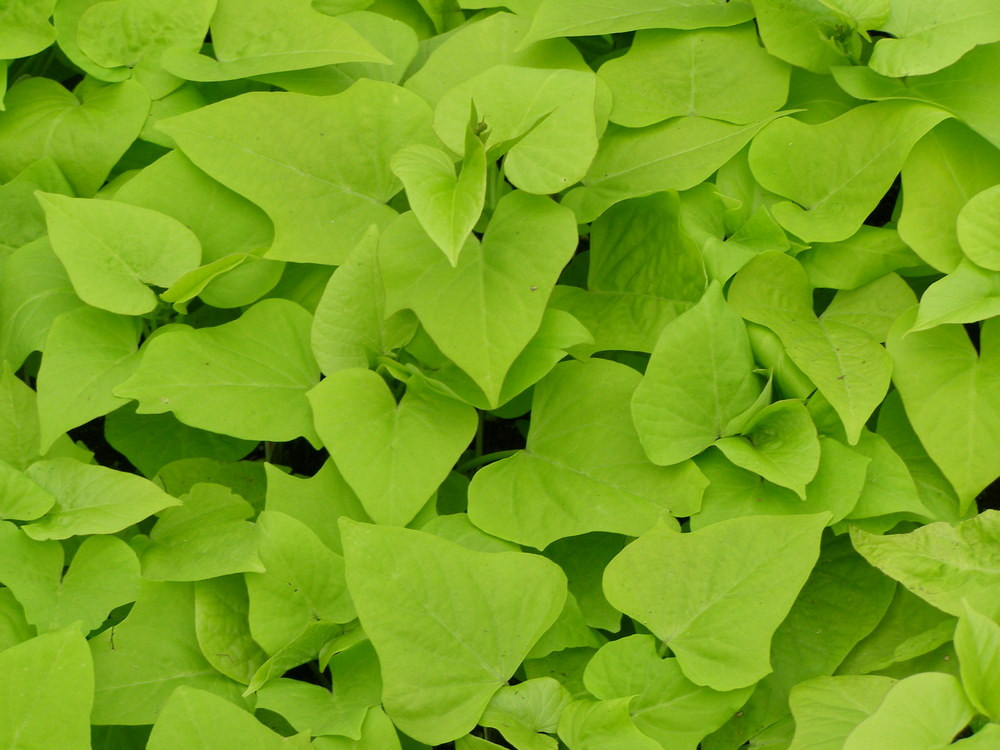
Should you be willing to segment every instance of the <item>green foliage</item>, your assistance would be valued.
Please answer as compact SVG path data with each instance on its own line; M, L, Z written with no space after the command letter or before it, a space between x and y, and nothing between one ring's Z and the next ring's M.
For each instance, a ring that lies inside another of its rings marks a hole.
M995 750L1000 740L1000 124L1000 10L989 0L0 0L0 748L339 750L887 750Z

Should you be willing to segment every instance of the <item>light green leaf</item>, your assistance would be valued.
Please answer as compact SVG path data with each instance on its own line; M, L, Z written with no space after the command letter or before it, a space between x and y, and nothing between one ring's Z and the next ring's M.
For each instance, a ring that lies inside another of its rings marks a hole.
M778 58L817 74L826 74L831 66L846 65L852 58L856 59L861 51L861 40L831 4L825 0L797 0L793 5L780 0L752 0L760 35L768 52Z
M0 357L7 360L13 370L19 368L31 351L42 351L51 323L62 313L79 307L84 304L77 296L63 266L52 251L47 237L42 238L13 252L4 259L0 279Z
M373 707L368 711L361 729L361 738L356 741L346 737L338 737L330 736L316 738L313 742L313 749L318 750L400 750L401 746L397 733L393 724L380 707ZM480 750L480 745L474 748L455 745L458 750ZM490 743L486 743L482 746L488 748Z
M174 46L163 52L161 64L165 70L186 80L203 81L221 81L353 61L390 62L345 22L314 10L309 0L286 0L278 9L272 0L220 0L210 22L214 59L189 48Z
M257 669L244 692L244 697L253 694L270 681L280 677L293 668L317 659L321 667L333 655L364 639L364 634L357 625L356 619L346 625L325 620L312 620L303 628L293 638L280 648Z
M555 750L557 741L540 733L555 734L562 711L573 700L568 692L557 680L545 677L526 680L514 686L502 686L493 697L480 720L480 725L497 729L513 745L524 750Z
M770 672L769 653L773 634L790 609L818 557L820 535L829 518L828 512L809 516L757 516L722 521L698 531L682 534L660 525L625 548L605 569L604 587L610 603L643 624L672 649L686 677L697 684L725 691L752 685Z
M961 739L957 742L953 743L956 747L955 750L988 750L1000 740L1000 724L991 723L984 726L972 736Z
M23 381L15 376L12 366L7 361L0 365L0 460L17 469L23 469L38 458L40 452L39 433L39 419L37 409L35 392ZM0 299L3 295L3 290L0 286Z
M482 529L498 537L541 548L558 539L598 530L637 536L671 515L684 516L697 512L706 481L690 461L671 467L655 466L645 457L627 407L641 377L628 366L604 360L562 363L535 388L531 421L526 449L477 471L469 487L469 518ZM529 505L518 500L527 497L535 498Z
M535 69L498 65L457 86L442 97L436 106L434 128L444 143L456 153L465 153L470 107L474 107L486 129L484 143L488 153L505 150L504 175L515 187L536 194L556 193L583 179L598 149L598 137L606 122L606 114L599 116L604 95L594 74L570 70ZM532 91L532 97L524 97L524 90Z
M138 135L149 111L150 99L140 85L131 81L100 87L85 87L82 100L50 78L25 76L8 90L4 99L6 110L0 113L0 181L7 182L39 158L52 157L78 196L91 197L102 184L111 170Z
M378 653L384 681L383 700L388 714L402 731L419 741L431 744L453 740L471 731L495 692L510 678L532 646L557 617L565 600L565 576L554 564L538 556L514 552L476 553L424 532L359 524L342 518L341 525L349 587L364 628Z
M47 352L39 369L37 383L41 451L46 451L61 434L118 408L126 402L112 394L112 389L128 378L139 364L137 354L140 330L136 320L87 306L62 313L52 324L45 345Z
M517 191L505 195L499 202L481 243L471 237L454 268L420 228L414 215L404 215L383 234L379 249L379 259L386 290L386 314L405 308L413 310L438 347L480 386L492 406L497 406L506 373L541 324L546 302L560 271L572 256L578 239L573 214L546 198ZM487 322L504 320L501 329Z
M266 258L339 265L373 223L384 228L396 214L385 204L402 186L389 169L390 157L403 146L435 143L429 107L416 96L388 83L362 80L341 94L327 98L280 92L256 92L225 100L161 122L158 127L176 140L184 154L212 177L260 206L274 222L275 238Z
M700 29L696 31L679 31L671 29L638 32L626 55L612 59L600 68L599 75L610 86L613 95L612 122L628 127L644 127L675 116L698 116L738 123L754 122L779 109L788 96L789 66L769 55L759 45L753 23L724 29Z
M796 722L796 732L789 750L841 750L844 741L857 725L874 713L891 687L897 682L891 678L882 676L859 676L818 677L801 683L792 688L789 705Z
M851 238L835 243L811 243L811 247L795 257L806 270L811 286L838 289L855 289L876 280L893 271L920 266L921 260L901 238L896 230L884 227L873 227L864 225Z
M967 605L955 631L955 647L961 663L961 680L967 696L977 711L995 721L1000 717L1000 625Z
M56 32L49 22L56 0L6 0L3 9L3 23L0 27L0 58L11 59L29 57L42 51L56 40Z
M38 462L28 468L26 475L56 498L56 505L42 518L22 528L33 539L44 540L91 534L112 534L144 519L163 509L180 503L151 482L141 477L101 466L85 464L70 458L57 458Z
M928 287L921 298L916 318L910 331L923 331L943 324L971 323L1000 315L1000 272L983 269L970 261L963 259L953 271Z
M954 525L944 522L931 523L908 533L879 536L857 529L852 530L851 537L856 549L872 564L939 609L957 616L964 614L963 599L970 606L990 617L1000 614L998 594L1000 587L1000 511L988 510L977 516Z
M735 277L730 287L729 302L745 319L770 328L780 338L788 356L812 381L834 408L843 422L849 442L856 443L863 426L884 397L889 385L891 366L888 355L873 337L858 328L835 321L817 320L813 312L810 287L805 271L792 257L776 252L766 252L755 257Z
M0 458L0 519L30 521L39 518L51 509L56 501L51 494L25 476L23 472Z
M650 28L667 28L690 29L717 26L729 26L745 22L753 16L753 8L743 0L721 2L717 0L633 0L623 7L621 3L608 0L581 5L571 0L541 0L524 43L555 37L599 35Z
M43 236L46 232L44 211L33 194L38 190L68 195L73 192L58 166L51 158L45 157L29 165L13 179L0 187L0 253L11 251Z
M213 694L185 685L178 688L165 704L153 727L147 746L148 750L173 750L182 747L192 750L290 750L308 747L308 742L300 742L292 738L284 738L257 721L252 714Z
M639 730L631 720L630 711L633 695L606 701L576 700L563 711L559 726L559 737L574 750L662 750L662 745Z
M998 234L997 216L1000 209L1000 185L994 185L971 197L958 213L957 224L958 240L965 255L979 266L995 271L1000 270L1000 242L997 238ZM994 180L1000 181L1000 168Z
M39 636L0 652L0 673L8 676L0 688L0 745L18 750L31 748L58 747L62 750L90 750L90 713L93 702L94 668L83 637L76 628L69 627L60 631Z
M266 473L263 462L252 461L224 462L209 458L190 458L175 461L162 468L154 478L168 493L177 497L190 492L195 484L208 482L225 486L248 502L257 510L263 509L265 503Z
M530 18L502 11L491 15L473 19L443 36L421 68L406 80L405 87L415 92L434 106L447 93L464 82L497 65L507 65L522 68L565 69L586 72L591 72L581 54L568 39L556 38L530 43L523 43L525 33L530 25Z
M257 707L267 709L283 715L296 730L304 732L309 731L313 736L342 735L358 740L363 736L363 723L369 708L380 703L382 685L377 656L369 641L365 640L334 656L329 663L330 678L334 688L332 693L321 686L284 678L273 680L264 685L257 694Z
M875 628L863 639L859 641L837 669L838 674L866 674L886 669L896 664L905 662L932 652L939 647L952 640L955 630L956 618L932 606L903 586L897 586L891 602L884 616Z
M636 696L630 705L630 716L639 730L660 742L662 746L684 750L695 750L702 739L716 729L744 703L751 692L751 687L727 692L719 692L695 684L684 676L675 658L662 659L657 653L656 639L648 635L633 635L608 643L600 649L587 666L584 677L588 690L597 698L606 701Z
M1000 9L990 0L954 0L945 5L929 0L889 0L890 14L888 20L879 28L892 36L879 39L875 44L868 64L876 73L893 77L917 76L935 72L955 62L975 46L1000 41Z
M899 318L886 344L893 363L893 380L901 395L909 420L927 452L955 488L961 502L960 510L966 509L978 493L996 478L998 471L994 448L1000 438L1000 410L993 395L1000 386L1000 320L992 319L982 325L980 350L978 354L962 327L957 325L941 326L928 330L906 333L915 322L915 310Z
M898 519L902 518L925 521L933 516L923 503L907 466L883 436L863 429L855 449L857 453L870 459L864 487L856 504L848 515L847 519L861 519L888 516Z
M89 643L94 662L96 688L94 708L91 720L94 724L152 724L175 689L180 686L210 691L238 703L241 686L220 674L202 656L195 633L192 584L151 582L143 581L138 599L125 620L93 637Z
M264 465L267 479L266 509L283 513L297 519L312 529L324 544L338 554L343 554L337 521L342 515L360 521L370 521L359 500L332 460L327 460L312 478L302 478L289 475L269 463Z
M258 552L266 572L245 574L249 595L249 623L254 638L271 656L294 640L308 624L318 621L346 623L355 618L355 611L345 584L343 558L327 548L307 526L292 517L276 511L264 511L258 517L256 525Z
M843 746L844 750L873 750L897 743L914 750L935 750L946 745L965 726L975 713L962 690L961 684L955 676L934 672L912 675L893 685L872 715L862 721L848 736Z
M144 578L152 580L186 581L201 580L242 572L265 572L257 553L254 525L245 520L253 515L254 510L247 502L221 485L201 483L194 485L190 493L181 497L182 506L164 510L149 533L150 543L142 549L140 556Z
M876 28L887 21L890 14L890 0L819 0L825 5L852 22L853 27L863 33L868 29Z
M315 441L312 417L305 394L318 381L319 371L309 347L310 315L298 305L285 299L265 299L244 312L237 320L215 327L197 329L183 328L161 333L145 346L139 366L130 378L113 390L118 397L138 399L138 414L174 413L178 420L191 426L248 440L289 441L301 435Z
M574 596L587 624L594 628L615 632L621 628L621 613L609 604L602 589L602 577L604 568L621 550L626 540L622 536L603 533L590 533L557 540L545 548L544 555L559 564L568 577L570 593Z
M354 368L338 371L327 377L309 393L317 431L338 468L357 495L369 516L378 524L406 526L436 490L472 439L476 431L477 417L472 407L432 390L418 378L411 378L401 401L397 404L389 386L381 376L370 370Z
M743 148L759 131L780 113L753 123L740 125L698 117L678 117L644 128L633 129L612 125L602 137L596 156L583 180L583 186L572 189L562 203L573 209L579 222L590 222L618 201L666 190L687 190L702 182Z
M32 638L36 635L36 629L26 621L22 607L9 588L2 588L0 592L0 652Z
M713 282L696 305L664 326L651 357L645 376L635 391L631 406L632 417L644 450L653 462L662 465L671 465L695 456L724 435L730 422L754 403L760 391L759 380L753 372L754 364L747 333L739 316L726 303L719 285Z
M80 51L101 67L129 74L144 87L153 99L161 99L182 84L184 80L162 70L160 63L163 52L174 45L193 54L200 50L216 5L214 0L111 0L92 4L80 15L75 35Z
M916 102L878 102L857 107L829 122L809 126L788 117L774 122L756 137L750 147L749 158L753 174L764 188L794 201L777 203L771 207L774 218L785 228L807 242L817 241L832 242L846 239L856 232L887 191L914 144L926 133L949 115L940 109Z
M898 226L900 236L924 261L940 271L952 272L963 257L963 251L975 262L981 254L965 246L966 242L959 233L988 243L996 241L977 233L978 223L993 219L989 214L989 188L1000 181L1000 154L995 146L957 120L947 120L938 125L920 140L911 151L902 168L903 201ZM969 204L972 197L984 195L987 216L976 217L976 203ZM982 228L988 231L988 223Z
M855 327L867 332L878 342L884 342L892 325L898 317L916 303L916 297L912 289L901 277L894 273L890 273L855 289L838 291L820 317L823 322L836 322Z
M200 243L192 232L175 219L151 210L107 200L82 199L38 192L36 196L44 208L53 250L65 267L77 293L88 304L124 315L139 315L151 312L157 304L156 295L147 285L168 287L183 273L197 266L201 257Z
M820 447L815 426L805 406L798 400L783 400L767 406L742 430L740 436L722 438L714 444L736 465L749 470L776 484L792 489L804 500L806 496L806 486L816 475L820 459Z
M425 232L445 254L453 266L457 264L458 255L479 218L484 205L486 190L486 154L482 141L469 129L464 140L463 158L457 178L452 157L442 149L424 145L406 146L393 156L390 163L392 171L403 182L410 206Z
M194 584L194 619L197 641L204 658L221 673L245 685L268 657L253 640L249 629L248 616L249 609L247 589L242 576L227 576L200 581Z

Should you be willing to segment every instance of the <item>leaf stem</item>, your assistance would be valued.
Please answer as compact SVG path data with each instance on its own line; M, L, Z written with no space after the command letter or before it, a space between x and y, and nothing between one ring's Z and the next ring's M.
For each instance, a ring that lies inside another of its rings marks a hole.
M512 456L520 452L518 449L513 449L494 452L483 455L478 455L459 465L455 469L456 472L463 473L471 469L477 468L483 465Z

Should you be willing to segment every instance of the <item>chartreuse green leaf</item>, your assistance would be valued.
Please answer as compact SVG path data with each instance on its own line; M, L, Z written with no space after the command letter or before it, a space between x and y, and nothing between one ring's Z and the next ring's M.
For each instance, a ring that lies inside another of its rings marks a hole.
M785 400L771 404L760 411L738 435L721 439L714 444L736 465L749 470L774 483L792 489L801 499L806 499L806 486L815 476L820 462L820 445L814 424L805 406L798 400Z
M183 80L163 70L160 64L165 49L175 46L193 54L200 50L216 5L215 0L113 0L92 4L80 16L77 27L76 40L81 52L101 67L129 74L145 88L153 99L161 99L182 84Z
M112 389L129 377L140 362L137 355L140 327L135 319L87 306L68 311L54 320L44 346L49 353L43 358L36 384L41 451L45 452L62 433L111 412L124 404L125 400L112 395Z
M54 506L55 502L54 496L26 477L24 473L14 466L0 458L0 519L30 521L39 518Z
M1000 601L997 596L1000 584L1000 511L988 510L977 516L954 525L944 522L931 523L908 533L879 536L857 529L850 531L854 546L869 562L939 609L960 617L965 611L963 601L986 616L994 617L1000 614Z
M756 516L722 521L695 532L679 533L660 524L624 549L605 569L604 588L611 604L645 625L673 651L685 676L696 684L724 691L749 686L771 672L769 654L772 635L791 607L817 559L821 532L829 518L828 512L806 516Z
M4 99L5 111L0 112L0 181L9 181L37 159L52 157L78 196L91 197L103 183L111 170L138 135L147 116L150 104L149 97L139 84L129 81L102 87L85 87L82 100L51 78L25 76L8 90Z
M639 374L628 366L596 359L558 364L549 376L535 387L526 449L477 471L469 487L469 515L474 524L495 536L542 549L555 540L597 530L636 536L648 530L661 518L692 515L698 510L706 480L690 461L669 467L655 466L646 458L632 424L628 404L640 380ZM529 506L517 500L524 497L536 498Z
M559 564L567 576L570 588L587 624L591 627L616 632L621 628L621 613L609 604L602 589L602 574L607 564L624 547L625 537L603 533L589 533L559 540L547 546L543 554Z
M499 149L505 151L504 174L511 184L530 193L542 194L559 192L583 178L598 149L598 137L606 122L606 108L601 106L603 95L595 74L569 70L535 69L498 65L457 86L442 97L435 108L434 128L444 143L456 153L465 153L470 106L474 107L485 127L485 147L490 154ZM532 96L524 97L525 90L531 90Z
M584 699L576 700L563 710L558 728L559 736L567 745L575 750L662 750L661 744L639 730L631 720L630 709L634 695L603 701Z
M181 686L169 697L155 723L147 745L148 750L165 750L182 747L200 750L305 750L309 747L308 739L302 736L285 738L260 723L251 713L216 695L193 687Z
M386 314L411 308L440 350L477 383L491 404L496 407L506 373L540 326L547 300L560 271L572 256L578 239L573 214L545 197L514 191L500 199L481 243L470 236L457 264L454 268L420 228L413 214L400 217L382 236L379 248L379 260L386 291ZM491 325L496 319L505 321L502 327Z
M257 553L254 525L245 520L253 515L254 510L247 502L221 485L200 482L192 487L191 492L180 498L183 503L180 507L165 509L149 533L150 543L142 549L140 556L144 577L151 580L190 581L201 580L242 572L265 572Z
M702 739L717 728L743 704L752 691L749 687L726 692L720 692L695 684L685 677L675 658L662 659L657 653L656 639L649 635L633 635L606 644L591 659L583 676L588 691L603 702L635 696L629 707L632 723L644 734L657 740L662 746L684 750L695 750Z
M957 733L964 728L975 712L962 690L962 685L956 677L938 672L926 672L905 678L891 687L876 710L853 729L843 744L844 750L871 750L891 746L894 742L915 750L933 750L946 746Z
M969 260L962 260L954 270L928 287L921 298L916 318L910 331L923 331L940 325L960 323L971 323L1000 315L1000 272L983 269Z
M612 124L601 138L597 153L580 186L567 193L563 204L573 209L579 222L590 222L617 202L666 190L687 190L704 181L723 164L735 155L771 120L780 115L771 115L766 118L749 124L734 124L701 117L680 117L643 128L626 128Z
M953 744L957 746L955 750L988 750L1000 740L1000 724L991 723L985 725L970 737L963 738Z
M972 196L959 212L957 220L957 228L958 240L965 255L980 267L1000 272L1000 242L997 238L1000 228L998 224L997 215L1000 210L1000 185L994 185Z
M169 286L182 274L198 265L201 258L201 247L195 235L177 220L154 211L113 201L73 198L55 194L38 192L37 196L44 209L53 250L65 267L77 294L90 305L124 315L139 315L151 312L157 305L156 294L146 285Z
M946 120L925 135L913 148L902 167L902 184L904 196L898 222L899 235L924 261L940 271L952 272L963 257L963 251L975 262L980 254L969 251L959 233L963 232L963 219L957 218L976 210L973 204L966 208L972 198L981 194L988 197L990 187L1000 181L1000 154L994 146L958 120ZM986 200L986 230L992 219ZM976 236L976 226L980 220L973 219L971 226L972 235ZM969 223L964 223L966 237L970 227Z
M740 745L787 715L789 693L799 683L818 676L831 675L856 644L872 631L882 618L891 602L896 587L893 581L871 566L855 552L847 535L826 539L821 549L820 558L786 618L775 632L771 648L771 662L774 671L761 680L735 716L713 736L717 740L729 740L732 745Z
M152 724L175 689L181 686L207 690L239 704L242 686L219 673L202 655L195 632L192 584L143 581L135 604L125 620L103 631L89 641L94 663L96 690L91 722L98 725L115 724Z
M44 235L46 230L44 213L33 192L39 190L67 195L73 192L62 172L52 158L44 157L30 164L13 179L0 187L0 254L15 249Z
M322 371L329 375L340 369L374 366L379 356L387 356L411 339L417 327L417 321L409 311L385 317L385 290L381 279L377 251L379 238L377 229L372 227L330 278L316 307L311 334L312 348Z
M645 376L635 391L631 406L633 420L644 450L653 462L662 465L671 465L695 456L727 433L729 423L753 404L760 392L760 383L753 371L754 363L746 331L741 319L726 302L718 282L713 282L696 305L665 325L653 351Z
M138 414L173 413L180 421L191 426L247 440L292 440L300 435L315 440L311 414L305 394L318 381L319 371L309 346L310 315L298 305L285 299L265 299L247 310L239 319L219 326L200 329L183 328L166 331L146 344L137 370L113 392L119 397L139 400Z
M359 524L344 518L341 522L348 584L363 627L374 645L382 668L384 707L398 728L420 742L435 744L459 738L473 728L495 692L509 679L533 645L557 617L563 606L567 581L558 566L538 556L514 552L488 553L474 552L424 532Z
M855 448L858 454L870 459L864 487L856 504L848 515L848 519L860 519L884 516L924 520L934 517L923 502L907 465L882 436L864 429Z
M998 471L993 448L1000 433L1000 409L994 396L1000 383L1000 320L990 319L982 325L980 349L978 353L961 326L940 326L927 330L907 332L915 323L915 310L900 317L890 333L887 348L893 363L893 380L901 395L909 420L927 452L955 488L964 511L981 490L996 478Z
M357 740L340 736L329 736L319 737L313 740L313 749L318 750L401 750L400 740L393 724L380 707L376 706L370 709L365 717L361 732L361 738ZM456 744L458 750L473 750L473 748ZM483 747L488 747L493 743L486 743ZM476 745L474 750L479 750L480 746ZM485 741L472 738L481 742Z
M94 693L94 668L83 637L75 627L68 627L59 631L41 635L0 652L0 672L6 676L0 687L0 745L11 748L26 748L58 747L67 750L86 750L90 748L90 716Z
M879 28L892 36L879 39L875 44L868 64L877 73L892 77L918 76L935 72L955 62L975 46L1000 41L1000 9L989 0L959 0L942 5L931 0L889 0L890 12L888 20Z
M736 275L730 287L729 304L746 319L769 328L780 338L788 356L812 381L834 408L844 424L849 442L856 443L864 424L884 397L889 385L891 366L889 357L873 336L858 328L836 321L817 320L813 312L809 282L803 267L788 255L768 251L757 256Z
M541 0L535 13L526 41L535 41L554 37L596 35L650 28L671 28L688 29L739 24L753 17L752 6L743 0L720 2L716 0L641 0L624 5L614 0L605 0L581 6L571 0Z
M340 265L372 223L384 228L396 215L385 203L402 188L388 167L392 155L403 146L438 144L431 128L431 110L419 97L391 84L363 79L341 94L327 98L280 92L256 92L229 99L163 121L157 126L174 139L188 158L215 179L260 206L274 223L274 241L266 258Z
M36 635L36 629L25 620L23 608L9 588L2 588L0 592L0 652L30 639Z
M224 576L197 582L194 586L194 620L197 640L201 651L206 660L221 673L245 685L268 657L251 636L248 620L249 607L247 589L242 576Z
M207 81L224 81L282 71L296 70L353 61L390 62L347 23L314 10L309 0L293 0L283 5L281 13L275 13L270 0L219 0L211 21L211 34L215 59L188 48L174 46L163 53L160 64L169 72L186 80Z
M845 21L844 17L835 7L838 3L825 0L800 0L790 6L781 0L753 0L756 21L762 41L770 55L817 74L826 74L831 66L845 65L859 56L861 40Z
M166 508L181 503L151 482L141 477L101 466L85 464L71 458L56 458L35 463L27 469L26 475L56 498L56 504L45 516L23 527L31 538L40 540L60 539L89 534L111 534L122 530Z
M168 302L195 294L211 306L230 308L252 303L276 284L284 267L283 263L259 257L272 245L273 229L271 221L260 208L207 175L195 166L181 152L173 150L138 173L115 193L115 200L154 210L177 219L195 234L202 246L202 267L183 273L161 297Z
M408 381L405 394L398 405L385 379L371 370L354 368L333 372L309 393L317 431L341 473L358 496L366 512L376 523L403 526L409 523L441 483L474 436L477 423L476 411L466 404L437 392L416 376Z
M49 22L56 0L9 0L5 5L3 11L3 25L0 29L0 58L9 59L28 57L44 50L56 40L56 32Z
M893 271L921 266L921 260L907 244L903 242L895 229L864 225L852 237L836 243L812 243L811 247L795 257L806 270L811 286L838 289L854 289L879 279L886 274Z
M495 728L513 745L524 750L556 750L556 740L539 733L554 734L557 729L560 715L572 699L567 690L556 680L549 677L541 677L527 680L513 686L502 686L492 698L479 722L482 726Z
M333 687L333 692L320 686L285 678L273 680L264 685L257 694L257 707L267 709L283 715L295 729L317 736L330 735L344 735L356 740L363 736L363 724L369 708L380 704L382 687L378 659L370 642L365 640L332 657L329 663L330 676Z
M977 711L995 721L1000 717L1000 626L995 621L966 605L955 632L955 647L961 663L961 679L966 694Z
M84 635L101 625L113 608L133 601L138 594L139 566L135 554L126 543L114 537L90 537L81 544L64 574L64 552L57 541L33 541L15 527L5 522L0 525L0 536L4 540L0 557L0 581L10 589L23 607L26 620L43 632L78 623Z
M404 147L393 156L390 163L392 171L403 182L410 206L425 232L444 253L453 265L457 265L458 255L479 218L485 202L486 188L486 152L483 143L471 128L478 119L473 108L473 121L466 130L462 159L457 177L453 159L446 151L432 146L418 145Z
M39 457L40 451L39 433L40 431L35 392L25 383L15 375L9 362L0 363L0 460L16 469L23 469Z
M910 286L896 273L889 273L855 289L838 291L820 317L823 322L838 322L858 328L867 332L877 341L884 342L895 320L916 303L916 297Z
M612 121L627 127L644 127L675 116L698 116L739 123L754 122L779 109L788 96L789 66L769 55L760 47L753 23L728 28L684 31L665 29L638 32L627 54L604 63L598 74L611 88L613 96Z
M283 513L297 519L312 529L324 544L338 554L343 554L337 520L343 515L359 521L370 521L358 498L332 460L327 460L312 478L302 478L289 475L269 463L264 465L267 480L266 509Z
M47 334L53 320L62 313L84 305L77 296L62 264L52 251L48 238L41 238L14 251L4 259L0 276L0 355L16 370L32 351L42 351Z
M256 522L258 554L266 572L245 574L249 595L249 621L253 638L271 655L292 641L312 622L346 623L355 618L355 611L344 581L344 563L342 557L328 549L310 529L295 518L276 511L263 511Z
M878 102L857 107L826 123L808 125L787 117L772 123L754 139L749 152L750 165L756 178L763 187L791 200L774 204L770 210L779 224L805 241L833 242L846 239L856 232L887 191L915 143L933 127L949 116L946 111L918 102Z
M874 713L891 687L897 682L891 678L877 675L853 676L819 677L802 682L792 688L788 704L796 721L796 731L789 750L835 750L843 747L844 741L857 725Z
M551 303L573 314L592 331L595 341L586 349L652 351L664 325L700 299L705 289L705 272L701 251L682 229L680 200L675 192L671 191L621 202L607 210L591 226L587 291L575 287L557 286Z
M280 648L257 669L244 692L244 697L254 693L271 680L278 678L293 668L317 659L322 666L333 653L337 653L363 639L364 634L357 626L356 620L346 625L324 620L311 620L295 637Z

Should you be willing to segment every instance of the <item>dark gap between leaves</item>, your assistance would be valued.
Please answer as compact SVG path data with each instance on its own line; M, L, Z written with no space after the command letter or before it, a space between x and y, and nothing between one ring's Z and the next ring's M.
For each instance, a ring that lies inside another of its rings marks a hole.
M901 190L901 178L898 174L889 189L879 202L875 208L864 221L864 225L879 227L883 227L891 220L894 212L897 200Z

